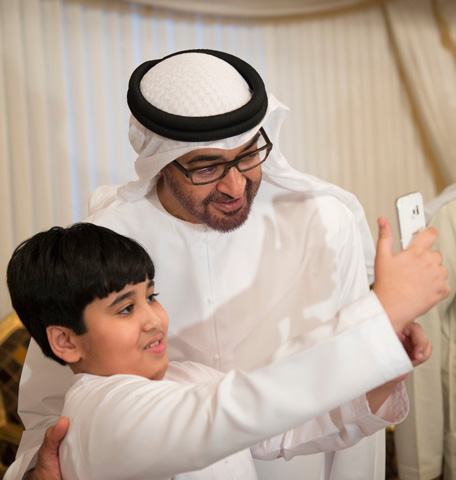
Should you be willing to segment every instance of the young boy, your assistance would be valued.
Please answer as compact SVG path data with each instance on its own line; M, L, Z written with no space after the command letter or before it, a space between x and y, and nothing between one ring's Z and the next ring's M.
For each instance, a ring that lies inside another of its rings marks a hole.
M66 396L63 414L70 422L69 430L60 447L60 464L63 479L226 479L256 479L252 457L270 459L344 448L386 426L403 419L407 412L405 390L397 378L410 371L411 364L392 327L373 318L353 325L348 307L328 329L328 324L315 328L315 334L289 342L289 351L301 352L253 372L232 371L226 375L194 362L168 362L167 343L168 316L156 298L153 263L145 250L136 242L100 226L82 223L66 228L55 227L24 242L15 251L8 266L7 279L13 307L46 356L71 367L74 374L73 384ZM407 342L427 360L431 347L417 325L411 325ZM335 367L323 379L313 366L317 360L331 362ZM369 354L370 344L385 342L385 358ZM355 340L366 346L362 353L346 354ZM280 351L276 358L284 357L288 352Z

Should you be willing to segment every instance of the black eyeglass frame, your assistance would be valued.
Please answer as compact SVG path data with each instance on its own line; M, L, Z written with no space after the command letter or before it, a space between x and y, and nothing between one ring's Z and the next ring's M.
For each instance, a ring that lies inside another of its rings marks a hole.
M184 167L176 160L170 163L188 178L191 180L192 184L197 186L201 185L205 185L219 181L226 176L231 168L236 167L239 172L241 173L249 171L257 167L266 161L273 147L273 145L263 128L260 128L259 132L263 137L266 143L266 144L259 148L250 152L247 152L231 161L214 164L210 165L210 167L216 167L222 165L226 166L222 175L216 179L201 183L194 183L193 178L193 173L208 167L202 167L188 170ZM240 170L239 163L245 158L265 150L267 150L265 158L257 164L244 170Z

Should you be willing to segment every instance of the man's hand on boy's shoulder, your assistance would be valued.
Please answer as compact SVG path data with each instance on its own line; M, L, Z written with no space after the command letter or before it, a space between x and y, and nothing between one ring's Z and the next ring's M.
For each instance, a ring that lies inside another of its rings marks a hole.
M59 460L59 447L60 443L66 434L68 429L69 421L66 417L61 417L58 421L56 425L47 429L43 442L37 454L37 462L35 468L28 473L24 478L26 480L61 480L61 476Z

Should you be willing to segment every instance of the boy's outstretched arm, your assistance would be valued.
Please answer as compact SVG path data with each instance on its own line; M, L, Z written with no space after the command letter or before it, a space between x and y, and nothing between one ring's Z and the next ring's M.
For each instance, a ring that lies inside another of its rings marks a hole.
M50 427L46 430L45 437L41 446L38 451L38 455L36 467L25 476L25 480L61 480L61 476L59 460L59 446L67 431L69 423L68 419L64 417L61 417L55 426Z

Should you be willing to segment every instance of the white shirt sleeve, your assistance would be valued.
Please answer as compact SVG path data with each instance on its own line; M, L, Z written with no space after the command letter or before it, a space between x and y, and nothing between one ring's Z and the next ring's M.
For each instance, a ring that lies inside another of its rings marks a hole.
M403 421L408 412L408 400L403 381L396 388L394 392L382 406L376 414L371 413L368 403L364 395L314 419L301 426L251 447L252 457L264 460L271 460L282 457L287 461L297 455L307 455L322 452L328 452L342 450L354 445L365 437L396 423Z

